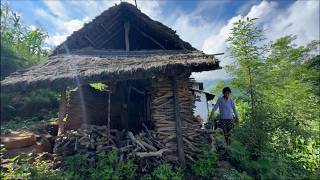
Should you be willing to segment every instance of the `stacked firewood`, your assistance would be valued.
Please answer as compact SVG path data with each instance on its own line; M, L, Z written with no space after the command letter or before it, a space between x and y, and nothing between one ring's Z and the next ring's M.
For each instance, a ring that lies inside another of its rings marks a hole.
M193 161L197 159L197 155L201 152L201 146L205 144L211 143L210 136L211 132L201 129L202 125L202 120L198 117L194 117L194 112L196 97L190 89L192 88L192 82L195 80L184 77L181 77L178 81L177 88L178 86L178 91L177 91L180 109L180 113L182 125L182 130L184 149L185 154L186 158Z
M177 150L176 131L175 108L174 106L173 91L172 85L169 79L165 78L156 78L152 85L153 88L151 104L151 111L152 121L154 125L155 130L158 134L159 141L161 141L168 148L173 152L168 155L169 159L176 161L177 159Z
M193 80L186 77L179 77L177 80L177 92L180 110L181 125L182 131L184 151L186 158L192 161L197 160L197 155L201 152L200 149L202 145L207 143L211 143L211 131L201 129L202 123L201 119L194 117L193 113L195 105L196 98L191 89ZM177 148L176 125L175 109L174 102L172 81L166 77L161 78L157 78L154 82L152 86L153 86L152 98L151 102L152 120L155 126L155 130L159 135L159 140L165 144L172 152L169 156L169 158L177 160Z
M131 131L126 132L125 130L121 131L115 129L111 129L109 133L106 126L82 125L80 129L74 130L70 130L61 135L56 138L56 143L54 148L54 152L60 156L65 156L74 154L78 153L99 152L108 152L114 150L119 154L120 160L124 160L133 159L138 161L142 161L145 166L150 166L150 164L159 164L167 161L165 156L169 151L164 144L157 140L155 132L150 130L144 125L144 129L140 133L135 135Z

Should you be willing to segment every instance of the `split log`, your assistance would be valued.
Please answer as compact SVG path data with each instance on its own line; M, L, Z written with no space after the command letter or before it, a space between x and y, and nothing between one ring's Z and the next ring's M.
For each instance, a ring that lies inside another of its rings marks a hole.
M162 156L164 152L168 152L171 150L167 149L161 149L161 150L154 152L137 152L136 155L141 158L154 157L160 157Z

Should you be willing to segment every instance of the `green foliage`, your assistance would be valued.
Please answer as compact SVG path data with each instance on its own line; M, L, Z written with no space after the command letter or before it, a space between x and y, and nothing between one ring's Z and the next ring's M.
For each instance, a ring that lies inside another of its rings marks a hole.
M222 94L222 90L225 86L225 81L221 81L219 82L213 87L209 90L209 91L217 96L218 95Z
M115 151L113 151L106 154L105 153L101 153L98 155L99 159L97 166L93 172L92 174L92 178L95 179L134 179L136 170L134 165L132 161L128 161L124 162L125 161L119 161L117 154Z
M94 158L90 157L87 156L89 155L83 155L77 154L77 155L66 157L64 161L64 167L63 172L66 177L71 180L74 179L89 179L92 171L95 164L95 162Z
M154 171L150 174L152 175L146 175L141 179L148 179L165 180L181 180L183 179L182 170L180 169L173 169L171 165L167 164L162 164L160 165L154 169Z
M256 160L253 160L250 153L245 146L236 140L234 140L229 148L229 153L230 162L240 171L246 172L257 179L277 179L308 178L308 172L302 168L299 164L282 157L276 157L272 154L264 154Z
M93 83L89 84L90 86L97 90L103 91L107 89L107 85L102 83Z
M16 179L36 179L51 180L62 179L60 169L52 170L50 162L41 160L36 158L34 161L31 161L31 156L29 155L21 155L8 160L9 161L9 166L7 166L7 169L1 169L1 179L7 180Z
M136 175L136 170L134 165L132 161L120 161L116 151L112 151L108 153L99 153L96 157L88 154L84 155L80 155L80 154L72 156L66 158L63 171L64 176L67 179L125 179L134 179Z
M26 123L47 120L53 117L58 116L53 112L57 112L58 107L59 105L57 92L51 90L45 89L33 91L24 95L16 93L12 93L8 94L1 93L1 120L12 120L7 123L12 128L16 127L11 125L18 123L18 121L25 121ZM20 122L21 127L27 125L22 122ZM18 128L20 126L15 126Z
M233 131L234 136L237 140L231 146L230 153L235 165L238 164L237 168L245 171L259 179L272 179L305 178L311 177L319 167L319 128L318 124L320 115L320 111L318 107L320 101L319 96L319 89L316 85L320 77L318 69L318 57L313 54L320 42L311 41L307 46L297 46L293 43L296 38L295 36L287 36L270 43L263 42L263 31L255 25L256 19L246 19L240 20L234 24L231 35L228 39L229 45L229 52L236 62L227 68L228 72L234 76L233 86L242 91L237 98L237 105L239 112L241 126Z
M245 172L240 172L234 169L231 169L231 170L224 174L223 177L224 180L252 180L254 179Z
M218 158L216 153L211 150L207 148L208 149L203 150L201 154L201 158L194 163L191 168L195 175L200 177L209 179L212 177L213 177L215 169L217 166L217 162Z
M1 71L1 79L11 73L19 69L29 67L42 61L48 56L49 51L43 48L44 40L48 37L45 33L39 29L28 29L21 23L21 19L19 15L10 8L8 4L4 1L5 2L1 2Z
M19 15L11 9L6 1L1 1L1 75L1 79L18 70L24 69L44 61L46 60L49 52L48 49L44 48L44 41L47 37L46 33L39 29L31 29L24 26ZM43 119L42 116L51 116L49 111L56 110L58 105L57 96L54 91L44 90L40 90L22 95L17 93L1 93L1 121L7 121L13 119L19 120L21 119L26 120L28 119L32 121L36 119Z

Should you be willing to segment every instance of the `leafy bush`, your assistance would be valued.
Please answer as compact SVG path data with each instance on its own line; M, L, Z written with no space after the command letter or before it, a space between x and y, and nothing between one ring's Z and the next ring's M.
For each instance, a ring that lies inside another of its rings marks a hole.
M173 169L171 165L167 164L162 164L155 168L151 174L147 174L141 177L142 180L178 180L182 180L183 178L182 170L179 168L177 168Z
M120 161L116 152L112 151L108 153L99 153L98 156L85 154L85 155L79 155L70 156L66 158L64 166L63 173L66 179L98 179L96 180L105 179L134 179L136 175L135 173L136 171L135 167L132 161Z
M192 170L195 174L196 175L203 178L211 178L214 174L215 169L217 166L217 154L211 150L207 148L205 149L204 149L202 153L202 157L193 164L191 168Z
M34 91L25 95L14 93L7 94L1 93L1 120L9 122L12 121L11 128L16 129L14 125L15 123L17 128L27 125L26 123L30 124L30 122L37 121L47 120L57 116L58 106L59 106L58 97L59 99L57 92L51 90L45 89Z
M229 153L230 160L233 165L237 168L240 169L242 166L241 162L242 163L247 160L250 159L250 154L245 147L245 146L238 141L237 140L233 140L232 144L230 145L228 149Z
M134 165L132 161L120 161L116 152L112 151L108 153L102 153L98 154L99 161L98 159L97 165L92 174L92 178L95 179L134 179L136 170Z
M223 177L224 180L252 180L254 179L245 172L240 172L234 169L231 169L231 170L224 174Z
M66 178L71 180L74 179L86 179L90 178L94 165L94 160L91 156L91 158L87 155L82 155L78 154L76 155L65 157L63 169L63 173Z
M6 169L1 168L1 179L7 180L16 179L34 179L53 180L62 179L60 169L52 170L50 162L41 160L40 159L36 159L32 163L30 155L22 155L9 159L8 166L6 166Z
M169 165L167 164L163 164L159 166L152 172L152 175L154 178L155 179L163 180L168 179L177 180L181 180L183 176L182 174L182 170L180 169L171 169L173 168Z

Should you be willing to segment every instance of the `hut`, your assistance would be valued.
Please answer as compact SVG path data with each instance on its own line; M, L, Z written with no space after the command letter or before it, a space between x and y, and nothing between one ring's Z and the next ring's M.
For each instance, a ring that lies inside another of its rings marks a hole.
M203 87L203 83L198 82L194 82L192 86L192 90L194 93L194 94L198 100L195 102L194 115L194 116L198 116L201 118L203 127L204 127L205 124L208 123L209 119L209 111L208 102L214 99L215 95L209 92L205 91Z
M52 88L61 90L61 99L59 113L60 130L76 128L82 123L90 123L102 125L106 125L110 128L126 129L134 132L139 130L142 124L146 124L157 132L159 141L164 142L167 148L171 150L180 162L184 164L186 157L192 158L192 147L202 142L193 141L198 135L199 124L193 113L195 105L196 97L192 88L194 81L190 76L192 72L197 72L220 69L219 62L213 55L205 54L179 38L176 32L159 22L152 20L133 5L123 2L108 9L67 38L61 45L57 46L46 62L22 71L18 71L1 81L2 91L26 91L39 88ZM106 87L106 91L97 90L91 83L103 83ZM66 119L66 125L62 124L63 119Z

